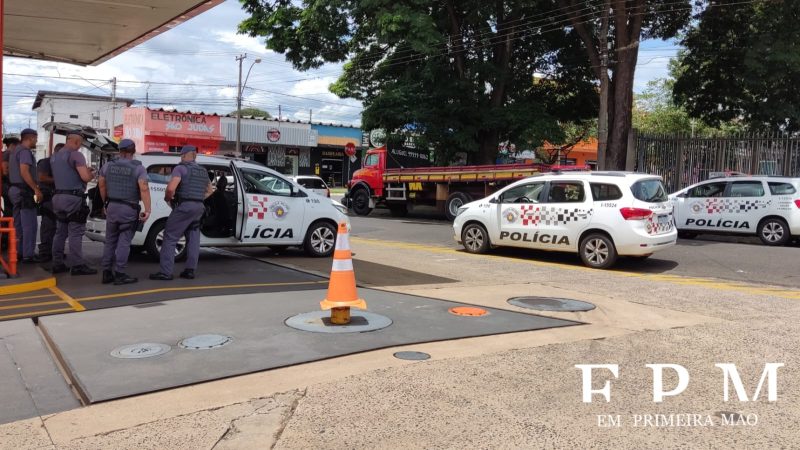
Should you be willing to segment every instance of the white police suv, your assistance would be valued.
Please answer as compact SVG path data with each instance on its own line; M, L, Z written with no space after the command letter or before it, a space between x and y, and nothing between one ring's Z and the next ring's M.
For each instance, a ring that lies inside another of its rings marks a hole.
M734 176L732 177L716 178L692 185L669 196L674 206L676 224L681 238L692 238L701 233L757 235L765 245L784 245L794 236L800 236L800 178Z
M659 176L618 172L572 172L560 174L545 174L527 178L510 185L490 196L461 207L454 222L455 239L470 253L484 253L493 247L505 246L578 253L585 264L590 267L604 269L613 265L618 255L645 258L676 243L677 235L673 222L672 207Z
M338 223L345 222L350 226L345 207L339 203L318 195L292 182L289 178L260 164L243 160L212 156L198 155L197 162L207 170L210 179L216 190L205 202L206 210L201 227L201 247L268 246L277 250L292 246L302 246L310 256L328 256L333 252ZM180 162L180 157L173 153L146 153L137 156L147 171L152 203L151 216L140 231L135 234L131 245L143 247L150 255L157 256L160 251L166 220L172 210L163 198L173 167ZM101 217L91 217L87 223L87 237L97 241L104 241L105 219ZM183 237L176 248L177 259L185 256L185 240Z

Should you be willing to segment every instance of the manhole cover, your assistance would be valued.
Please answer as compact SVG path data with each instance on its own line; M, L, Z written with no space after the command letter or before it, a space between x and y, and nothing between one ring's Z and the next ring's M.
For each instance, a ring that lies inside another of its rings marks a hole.
M514 297L509 299L508 303L519 307L544 311L568 312L587 311L595 309L595 305L590 303L581 301L561 298L527 296L525 297Z
M423 352L409 351L400 351L402 352L397 352L392 355L398 359L407 360L426 360L430 358L429 354Z
M482 308L472 307L454 307L447 310L452 314L460 316L466 316L475 317L487 315L488 311Z
M345 325L338 325L330 323L330 311L317 311L300 314L289 318L284 322L289 327L304 331L324 333L356 333L373 331L385 328L392 324L392 320L387 317L365 311L355 310L351 310L351 320L349 324Z
M185 349L196 350L215 349L226 345L234 339L228 336L212 334L203 334L184 339L178 344Z
M157 343L140 343L136 344L128 345L114 349L110 354L114 357L124 359L138 359L158 356L168 352L172 349L169 345Z

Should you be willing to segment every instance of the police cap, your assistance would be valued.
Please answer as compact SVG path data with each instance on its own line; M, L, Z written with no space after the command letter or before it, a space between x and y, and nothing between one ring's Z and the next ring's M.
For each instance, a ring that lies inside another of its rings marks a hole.
M129 152L135 152L135 142L130 139L124 139L119 142L118 147L120 151Z
M33 129L29 128L25 128L27 129L23 129L20 133L20 135L23 139L26 135L38 135L37 131Z
M197 148L195 146L191 145L184 145L181 150L180 153L182 155L192 152L197 152Z

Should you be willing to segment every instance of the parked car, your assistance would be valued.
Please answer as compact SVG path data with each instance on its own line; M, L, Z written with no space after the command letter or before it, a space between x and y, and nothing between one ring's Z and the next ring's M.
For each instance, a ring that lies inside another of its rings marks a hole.
M216 190L205 202L207 211L201 225L201 247L209 246L220 247L263 246L279 249L301 245L310 256L329 256L334 250L338 223L349 223L344 206L339 203L296 185L279 173L260 164L244 160L212 156L198 155L197 162L205 168ZM173 167L180 162L180 156L174 153L146 153L137 156L147 171L152 199L152 210L150 218L134 236L132 245L142 247L153 256L157 256L160 252L166 220L172 208L164 201L164 193ZM95 215L87 222L87 236L92 240L103 241L106 223L104 217ZM176 258L185 256L185 241L183 237L176 248Z
M757 235L765 245L784 245L794 236L800 236L800 178L794 178L759 176L729 176L709 180L689 186L670 195L674 207L676 223L680 238L693 238L701 233L751 235Z
M672 208L660 177L650 175L616 172L598 172L586 173L574 172L533 176L514 183L487 197L460 207L454 223L455 238L469 253L485 253L493 247L505 246L578 253L586 266L603 269L611 267L619 256L646 258L655 252L665 249L675 244L677 236L673 221Z
M325 183L323 179L317 176L311 176L304 175L300 176L296 176L292 177L295 182L301 186L321 196L326 197L330 197L330 190L326 183Z

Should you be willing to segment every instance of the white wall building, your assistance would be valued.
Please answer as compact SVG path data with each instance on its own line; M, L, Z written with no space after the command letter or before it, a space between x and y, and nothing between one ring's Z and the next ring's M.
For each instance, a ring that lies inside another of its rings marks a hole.
M113 103L110 96L101 96L51 91L39 91L34 102L32 109L37 113L38 141L36 158L41 158L47 156L50 143L50 134L41 127L50 121L61 122L67 122L91 127L109 136L113 136L113 127L123 124L123 112L124 108L134 103L133 99L117 97ZM54 135L52 145L66 141L63 136Z

